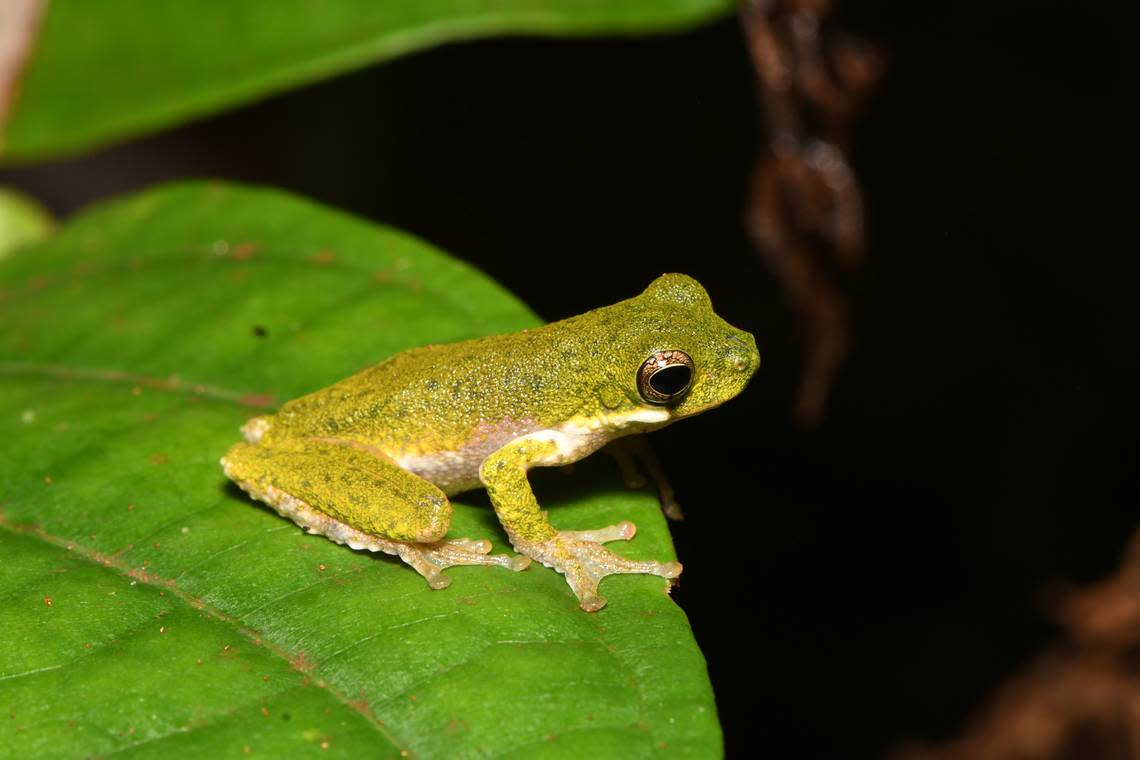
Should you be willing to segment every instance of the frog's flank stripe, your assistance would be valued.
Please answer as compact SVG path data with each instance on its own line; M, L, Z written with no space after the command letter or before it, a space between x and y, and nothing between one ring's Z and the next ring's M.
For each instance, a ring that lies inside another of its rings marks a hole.
M213 619L232 628L252 644L285 661L292 669L307 673L319 671L319 666L304 668L299 664L305 661L301 653L292 653L264 637L257 631L241 623L229 615L177 587L174 580L162 577L142 567L131 567L119 557L90 549L78 542L50 534L37 525L13 523L0 511L0 529L15 534L33 537L60 550L128 577L133 581L162 590L189 607L204 613ZM382 719L377 718L370 707L362 707L360 700L353 700L321 679L317 684L339 701L363 716L376 731L395 747L414 756L406 744L395 737ZM71 663L63 663L55 668L40 668L37 672L63 667ZM30 671L15 676L31 675Z
M112 369L45 364L10 362L0 362L0 375L46 377L65 382L74 380L125 384L199 396L213 400L231 403L256 409L273 408L275 399L272 394L243 393L211 385L184 380L176 376L161 378L133 374L122 370Z

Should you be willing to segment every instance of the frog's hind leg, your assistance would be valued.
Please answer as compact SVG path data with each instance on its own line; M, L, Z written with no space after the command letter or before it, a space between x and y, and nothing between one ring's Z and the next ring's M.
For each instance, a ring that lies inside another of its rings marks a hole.
M267 504L308 531L353 548L396 555L422 575L432 588L446 588L451 580L441 571L454 565L497 565L516 570L525 569L530 560L522 556L491 555L489 540L444 539L450 522L451 508L446 496L433 484L401 468L380 454L333 441L310 440L286 443L238 443L221 459L225 474L252 497Z
M646 435L641 434L613 440L601 450L614 458L620 470L626 487L632 489L640 489L646 485L645 474L656 488L660 507L668 519L676 521L683 520L684 516L671 483L665 473L662 465Z

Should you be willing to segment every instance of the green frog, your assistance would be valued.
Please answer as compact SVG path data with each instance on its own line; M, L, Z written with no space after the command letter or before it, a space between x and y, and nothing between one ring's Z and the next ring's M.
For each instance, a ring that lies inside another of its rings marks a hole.
M455 565L495 565L522 571L532 559L563 574L584 610L597 611L607 603L598 593L599 582L609 574L638 573L676 579L683 569L678 562L632 561L608 550L603 543L633 538L636 528L630 521L586 531L555 530L538 503L526 477L529 468L572 464L619 437L646 432L715 407L742 392L761 361L753 337L716 316L704 287L686 275L665 273L634 298L543 326L514 333L409 349L323 389L286 403L275 415L254 417L242 429L244 437L220 460L226 475L244 490L309 531L350 547L397 555L439 590L451 582L442 570ZM446 537L451 520L450 495L484 487L517 556L492 555L490 541Z

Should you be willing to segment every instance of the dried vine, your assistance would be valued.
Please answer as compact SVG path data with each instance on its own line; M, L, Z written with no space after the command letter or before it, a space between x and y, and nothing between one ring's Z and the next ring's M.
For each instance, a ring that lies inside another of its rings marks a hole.
M803 426L815 426L822 418L834 373L848 351L847 303L840 282L841 274L861 261L864 243L862 195L847 157L852 123L882 68L880 56L858 41L844 35L824 32L825 20L832 10L829 0L742 0L740 15L757 76L768 139L754 171L746 222L757 248L768 261L804 319L806 335L805 362L793 417Z

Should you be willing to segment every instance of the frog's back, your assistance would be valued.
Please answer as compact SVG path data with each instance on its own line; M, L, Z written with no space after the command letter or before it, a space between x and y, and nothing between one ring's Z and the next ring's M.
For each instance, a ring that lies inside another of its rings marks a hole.
M576 393L580 393L568 367L578 363L572 346L562 339L557 324L522 332L409 349L325 388L285 404L271 421L275 436L340 438L361 442L397 458L407 454L459 449L491 429L512 437L539 429L552 419L572 413Z

